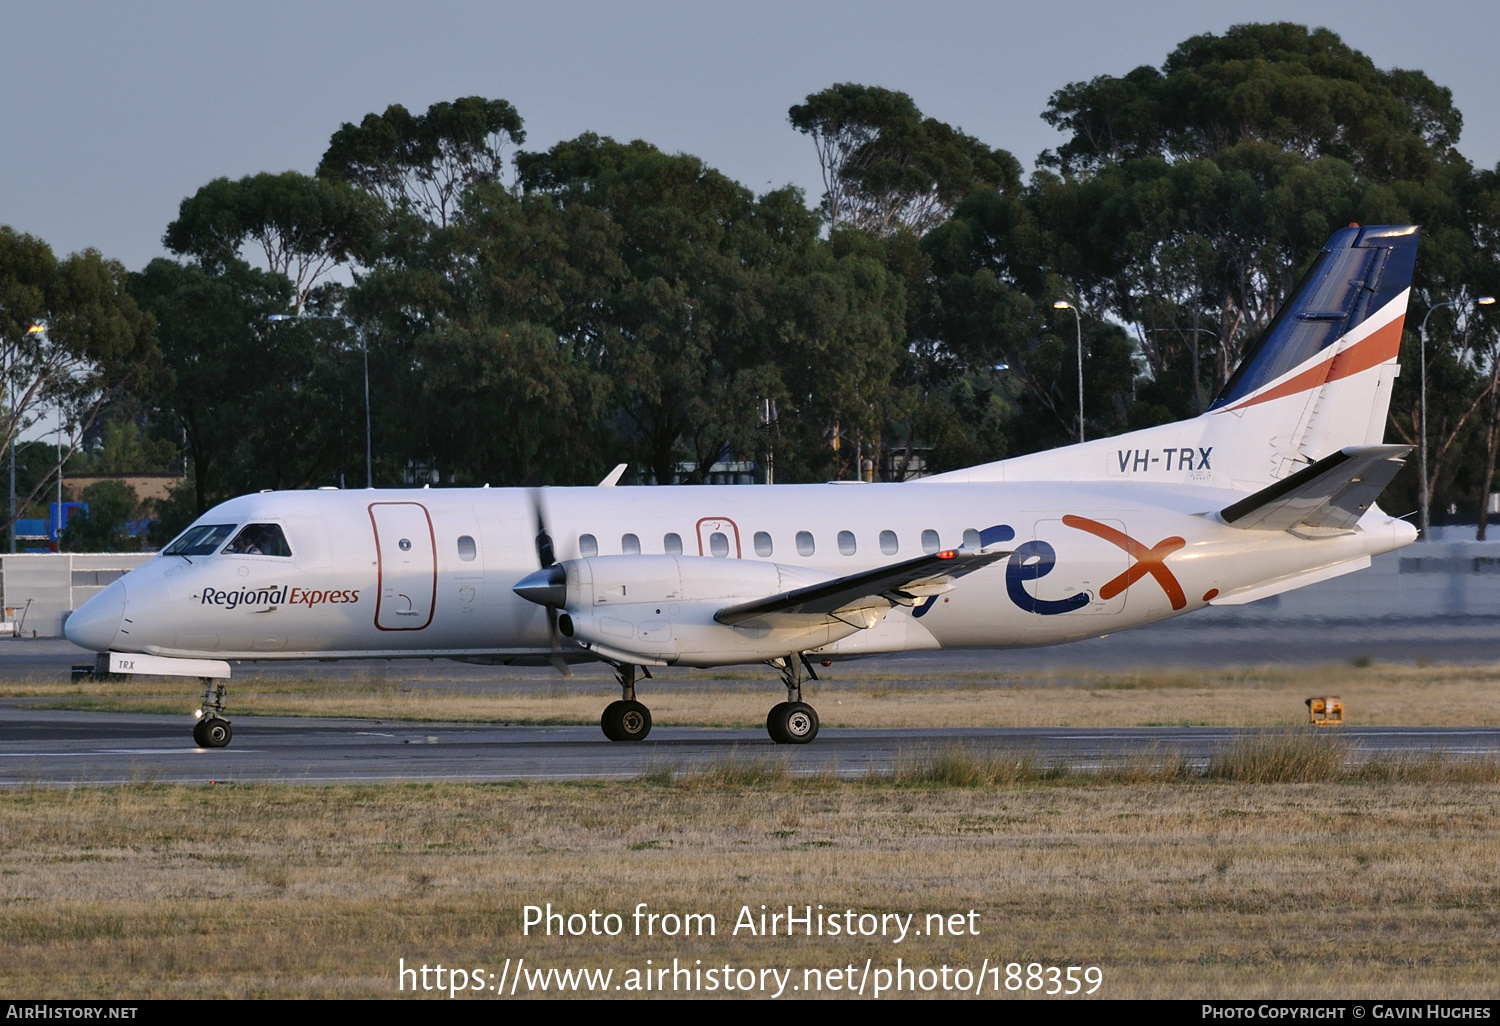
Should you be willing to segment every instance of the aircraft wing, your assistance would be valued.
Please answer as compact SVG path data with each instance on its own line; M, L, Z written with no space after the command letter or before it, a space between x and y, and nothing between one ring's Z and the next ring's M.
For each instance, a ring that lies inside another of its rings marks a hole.
M948 550L721 609L713 618L729 627L753 620L806 623L810 620L837 620L864 628L872 627L894 604L912 605L924 598L951 590L953 581L1010 555L1010 551L975 552Z
M1402 457L1413 448L1407 445L1348 446L1221 510L1223 521L1236 529L1306 531L1317 533L1350 531L1403 465Z

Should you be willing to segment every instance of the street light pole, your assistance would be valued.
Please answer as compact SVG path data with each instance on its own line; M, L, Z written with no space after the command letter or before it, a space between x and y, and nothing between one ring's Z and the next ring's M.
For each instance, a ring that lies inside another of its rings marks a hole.
M1420 379L1419 500L1419 517L1420 535L1423 540L1430 540L1430 496L1427 463L1428 442L1427 437L1427 420L1426 327L1428 319L1437 309L1456 306L1459 301L1443 301L1430 307L1420 324L1419 330L1420 348ZM1491 305L1497 301L1492 296L1481 296L1475 301L1477 305Z
M15 384L14 377L15 353L7 344L7 380L9 400L8 414L10 421L8 428L9 442L9 503L10 533L9 550L11 554L16 554L16 444L18 440L19 423L15 413Z
M299 314L294 315L278 314L269 315L266 319L271 322L291 321L311 319L320 319L338 321L353 330L360 343L362 354L365 409L367 489L373 489L372 439L370 394L368 360L368 346L365 334L360 326L350 318L339 315Z
M1077 366L1078 388L1078 440L1081 444L1085 439L1084 416L1083 357L1082 351L1081 328L1081 316L1077 307L1065 300L1060 300L1053 303L1054 309L1071 309L1075 316L1075 325L1077 337Z

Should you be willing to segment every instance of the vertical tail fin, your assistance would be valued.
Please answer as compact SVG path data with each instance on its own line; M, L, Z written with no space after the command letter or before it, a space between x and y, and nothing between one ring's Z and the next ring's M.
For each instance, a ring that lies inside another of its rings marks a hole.
M1256 491L1346 447L1378 445L1383 439L1418 246L1418 226L1351 226L1334 234L1204 415L1193 419L934 476L927 481L1127 480L1187 484Z
M1419 237L1418 226L1349 227L1335 234L1210 407L1210 412L1249 413L1252 408L1268 404L1273 415L1271 476L1278 479L1346 446L1381 443L1394 380L1399 371L1397 360Z

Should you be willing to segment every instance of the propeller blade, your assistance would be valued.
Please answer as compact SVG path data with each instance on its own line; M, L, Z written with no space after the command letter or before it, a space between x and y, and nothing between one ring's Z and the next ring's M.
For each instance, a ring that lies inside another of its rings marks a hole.
M562 655L563 641L558 625L558 608L566 602L566 576L557 565L554 545L548 529L545 505L541 488L530 490L531 506L536 533L535 540L536 552L540 570L523 579L514 590L524 598L544 605L548 622L551 653L547 660L565 677L573 677L573 672Z
M539 565L543 570L552 567L556 562L554 546L548 530L544 504L540 489L532 489L530 493L533 517L537 532L535 542Z

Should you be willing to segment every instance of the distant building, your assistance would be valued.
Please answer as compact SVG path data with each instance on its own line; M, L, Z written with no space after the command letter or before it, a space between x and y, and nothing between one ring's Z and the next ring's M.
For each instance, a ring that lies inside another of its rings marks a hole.
M119 481L132 489L143 506L167 499L171 490L185 481L185 477L172 474L104 474L100 475L69 475L64 478L63 487L65 498L74 501L79 500L84 489L95 483L106 480Z

